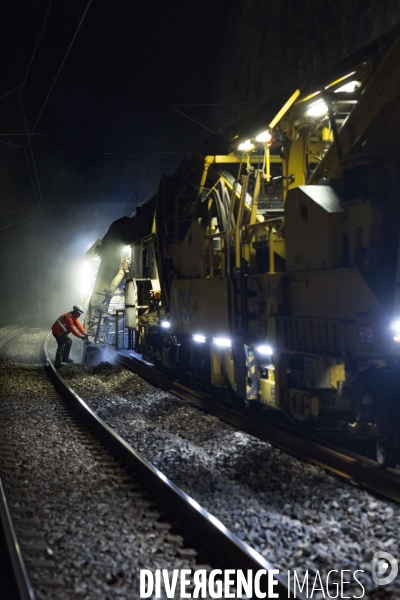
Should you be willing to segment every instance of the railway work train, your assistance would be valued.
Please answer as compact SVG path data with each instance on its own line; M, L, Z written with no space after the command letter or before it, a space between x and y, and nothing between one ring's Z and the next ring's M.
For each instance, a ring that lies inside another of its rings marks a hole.
M87 255L100 254L101 263L87 310L86 325L97 341L106 341L114 324L113 314L123 315L129 346L149 361L171 372L173 376L229 393L244 407L268 407L281 411L300 426L342 431L355 436L376 435L378 462L383 466L394 466L400 458L400 178L400 33L395 29L332 66L289 96L269 100L256 114L206 141L171 177L162 176L156 195L137 209L135 216L114 221L105 237Z

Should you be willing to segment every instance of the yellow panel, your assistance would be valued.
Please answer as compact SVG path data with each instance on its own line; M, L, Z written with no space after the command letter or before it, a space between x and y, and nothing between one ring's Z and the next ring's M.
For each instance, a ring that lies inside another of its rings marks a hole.
M259 380L260 398L262 402L269 404L275 407L276 405L276 394L275 381L268 379L260 378Z
M310 411L311 415L313 418L317 418L319 415L319 398L317 397L312 397L311 400L311 404Z
M343 364L339 364L335 365L331 365L329 368L329 381L331 386L336 389L338 388L338 382L344 382L345 380L345 365Z
M211 384L217 387L222 387L226 385L227 381L225 376L222 372L222 354L220 349L212 345L211 352Z
M248 244L242 244L242 258L244 258L244 260L249 261L250 259L250 248Z
M236 385L234 367L234 363L233 359L232 350L230 349L226 351L220 351L223 352L223 363L226 375L227 375L229 382L231 386L235 391Z
M328 128L329 127L323 127L321 131L321 138L324 142L328 141L332 142L333 140L333 131Z

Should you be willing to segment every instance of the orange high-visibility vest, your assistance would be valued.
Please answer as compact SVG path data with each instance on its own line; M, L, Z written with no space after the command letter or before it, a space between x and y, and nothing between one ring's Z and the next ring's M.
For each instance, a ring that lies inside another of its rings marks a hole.
M84 329L79 321L78 317L74 317L70 311L60 316L57 320L52 327L52 332L57 339L65 334L71 333L77 337L82 339L86 333Z

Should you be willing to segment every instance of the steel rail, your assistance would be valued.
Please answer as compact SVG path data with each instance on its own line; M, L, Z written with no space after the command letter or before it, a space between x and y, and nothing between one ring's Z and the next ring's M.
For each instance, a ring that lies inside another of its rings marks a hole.
M191 537L195 537L197 546L207 550L212 557L225 568L245 570L251 569L254 573L261 570L269 571L275 568L256 551L237 537L218 520L138 453L110 427L74 392L56 369L49 357L48 349L49 333L43 347L47 373L60 394L79 417L128 470L139 479L142 485L165 511L168 517L173 519L191 533ZM278 598L291 598L286 578L279 574L274 576L277 581L274 592L279 594ZM262 577L259 589L268 594L267 577ZM305 600L305 596L297 592L297 598Z
M9 555L13 571L14 578L18 591L21 600L35 600L35 597L26 568L9 509L2 481L0 476L0 516ZM29 328L25 326L14 331L3 338L0 342L0 349L10 341L28 329Z
M0 476L0 515L9 554L12 566L15 582L18 589L20 600L35 600L35 596L27 572L18 541L13 524L8 505L2 482Z
M0 349L5 345L12 339L25 331L27 331L30 327L26 326L15 330L16 331L10 333L6 336L0 341Z
M116 360L123 365L164 389L192 403L213 415L242 430L272 444L282 450L319 466L376 494L400 503L400 477L394 473L380 469L369 459L349 452L343 453L340 449L303 438L278 426L256 418L234 409L217 403L199 392L190 389L175 381L170 380L157 370L132 355L128 357L119 353Z

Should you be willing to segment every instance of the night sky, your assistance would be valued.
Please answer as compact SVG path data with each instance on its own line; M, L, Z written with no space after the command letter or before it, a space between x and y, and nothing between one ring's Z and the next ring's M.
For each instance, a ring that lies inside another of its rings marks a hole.
M225 14L230 3L226 0L194 2L173 1L92 0L69 53L69 47L88 5L88 0L17 0L2 4L0 23L2 58L0 85L0 262L4 293L15 311L22 311L22 297L35 296L35 308L43 295L74 296L65 292L74 276L69 267L69 277L48 275L50 257L62 253L71 257L71 247L83 255L90 242L103 235L114 218L129 215L153 190L163 172L171 174L185 155L191 151L211 133L171 110L168 105L211 103L218 99L218 63L223 47ZM206 110L184 107L183 111L211 126ZM42 134L31 137L32 155L25 136L3 134L23 134L27 131ZM105 209L93 209L95 216L82 206L103 203ZM86 231L85 241L76 241L77 232ZM35 272L34 285L30 281Z
M44 108L45 101L88 3L81 0L53 0L49 10L50 0L34 0L10 3L1 9L1 41L4 60L0 84L2 96L23 83L48 9L48 16L34 57L21 93L28 129L45 135L32 137L32 146L44 202L56 201L72 183L94 185L105 163L117 159L103 156L106 152L157 151L189 152L208 135L207 131L169 109L169 105L214 102L218 94L215 73L224 33L223 18L228 1L189 3L182 1L162 2L158 0L150 2L92 0L80 29ZM21 133L26 131L18 90L0 100L0 133ZM23 150L1 143L1 161L14 176L18 163L18 180L25 179L19 164ZM2 135L0 141L24 145L27 138L6 137ZM181 157L164 155L156 157L171 167L171 161L177 163ZM149 156L129 156L130 163L148 162ZM149 180L148 165L130 165L146 173ZM183 108L187 112L197 118L196 109ZM8 189L15 192L13 180ZM155 155L149 157L153 164Z

